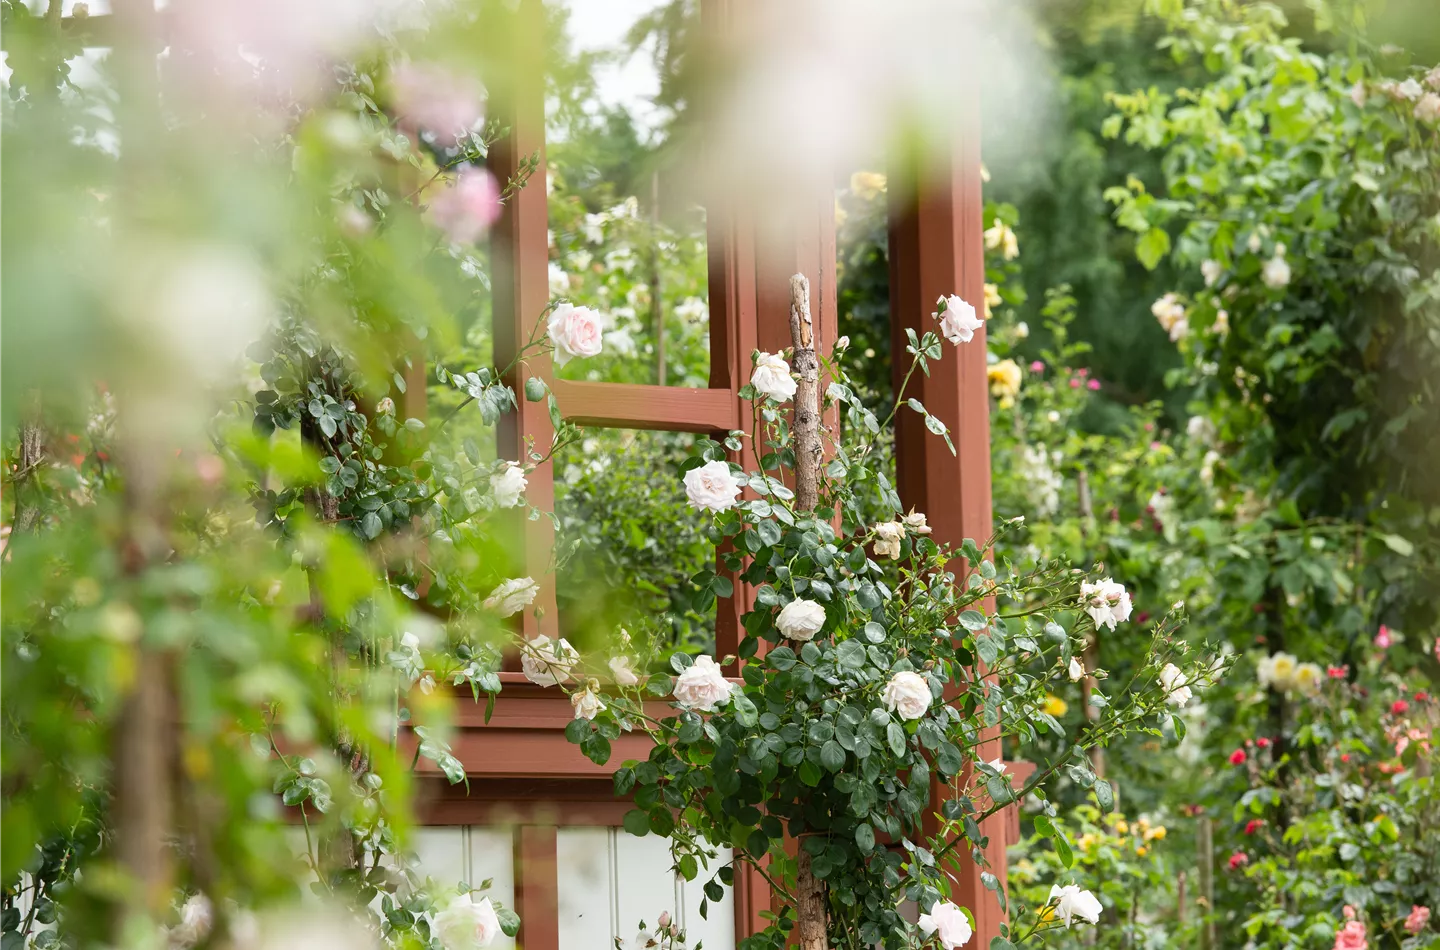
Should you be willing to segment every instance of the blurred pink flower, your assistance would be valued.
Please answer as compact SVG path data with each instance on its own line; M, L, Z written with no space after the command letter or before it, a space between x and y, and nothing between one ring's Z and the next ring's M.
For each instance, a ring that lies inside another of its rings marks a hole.
M1035 360L1030 365L1030 371L1037 373L1042 372L1046 366L1041 360Z
M486 170L467 165L462 167L454 182L434 195L429 204L428 215L432 223L443 231L452 243L472 243L484 234L499 216L501 210L500 191L493 176Z
M1080 379L1076 378L1071 378L1069 381L1069 385L1072 389L1080 387L1081 383Z
M1102 387L1099 381L1095 379L1088 380L1087 387L1093 391L1097 391Z
M1404 923L1405 930L1413 935L1418 934L1425 929L1431 914L1429 907L1418 905L1412 905L1412 909Z
M391 78L394 106L401 128L414 134L424 131L430 133L436 143L444 147L451 147L480 124L484 117L484 95L479 83L470 78L430 64L405 63L394 69Z
M1334 950L1367 950L1366 929L1364 924L1357 920L1350 920L1337 931Z
M1380 649L1388 649L1392 644L1392 639L1387 626L1383 624L1379 626L1377 634L1374 639L1374 645Z

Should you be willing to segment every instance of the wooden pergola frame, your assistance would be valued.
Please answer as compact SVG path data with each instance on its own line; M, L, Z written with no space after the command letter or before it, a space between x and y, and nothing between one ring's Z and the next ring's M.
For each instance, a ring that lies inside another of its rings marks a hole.
M789 276L799 271L811 281L819 349L826 352L837 338L834 194L829 168L789 208L789 235L778 243L769 230L763 243L754 224L756 208L711 205L707 210L711 360L708 389L561 380L554 377L548 356L528 359L527 371L550 384L565 419L586 426L683 431L718 437L742 426L750 407L737 394L749 378L753 350L779 351L788 347ZM423 818L430 824L507 824L513 828L515 907L523 922L518 941L527 950L559 950L557 828L564 825L618 826L629 805L613 796L611 774L625 759L647 757L650 743L644 735L621 736L608 767L593 765L562 735L573 714L564 693L532 686L518 673L508 673L491 722L486 725L479 709L462 702L454 750L473 782L468 796L456 788L438 790ZM892 195L889 227L893 353L904 353L906 329L932 329L935 299L956 292L969 302L983 300L984 256L977 96L969 83L958 90L968 120L949 153L892 172L891 182L921 182L917 189ZM918 415L902 413L896 435L898 490L903 503L927 514L937 542L957 544L965 538L985 539L992 531L985 334L983 328L969 345L951 348L911 390L952 432L957 455L926 431ZM547 197L544 188L523 188L513 197L492 233L495 358L502 365L510 363L550 301ZM490 168L502 181L515 174L525 159L538 153L544 168L545 122L541 0L520 0L521 16L534 74L517 80L506 117L511 133L491 151ZM970 861L962 860L952 896L976 914L977 946L988 946L1005 917ZM544 405L523 401L499 429L499 454L522 459L527 438L548 446L555 434ZM772 897L761 875L740 869L733 891L737 940L764 928ZM717 602L716 655L736 654L751 592L737 582L734 597ZM550 521L525 522L520 563L532 577L546 578L554 539ZM701 0L703 28L711 38L722 38L756 0ZM561 636L552 578L522 621L523 636ZM1016 837L1014 808L989 820L987 857L994 874L1005 881L1005 845ZM542 510L554 510L553 464L547 461L529 475L528 500ZM748 445L734 460L750 469L758 466ZM998 737L985 758L1000 756ZM937 802L946 790L937 783L932 792ZM905 365L895 360L897 387ZM507 380L518 392L524 379Z
M682 431L720 437L741 426L750 409L737 393L750 377L752 351L788 348L789 276L803 272L812 287L818 349L825 352L836 341L836 244L833 188L827 168L789 208L789 235L762 243L754 224L756 209L712 205L707 209L711 359L708 389L561 380L554 377L548 356L528 357L526 371L548 381L567 420L586 426ZM513 829L514 906L523 923L517 942L527 950L559 950L557 832L560 825L618 827L629 805L612 794L611 773L626 759L647 757L650 742L645 735L622 735L607 768L590 763L562 734L573 713L564 693L535 686L508 671L490 723L476 704L457 702L455 754L464 764L470 787L450 786L432 768L423 780L430 789L421 817L427 826L498 825ZM891 195L889 241L893 353L904 353L906 329L930 330L935 299L954 292L972 303L983 299L984 261L978 105L973 81L958 85L967 121L948 155L927 155L925 167L893 168L890 182L920 182L918 189ZM927 514L936 541L958 545L964 538L986 539L992 531L985 331L980 329L971 344L951 349L925 375L911 380L912 391L951 431L958 454L953 456L914 414L900 414L896 437L898 491L903 503ZM510 364L548 304L548 214L545 188L529 187L514 194L492 234L495 359ZM491 151L490 168L501 181L514 176L529 156L545 154L542 0L518 0L522 29L515 40L530 47L515 59L535 71L517 79L507 103L510 134ZM502 420L498 437L501 456L522 459L527 438L548 446L555 435L545 406L521 400L516 412ZM952 896L976 914L976 946L988 946L1005 917L969 861L963 861ZM761 875L740 869L733 889L736 939L764 929L772 897ZM751 592L737 580L734 596L717 604L716 654L736 654ZM554 540L550 521L525 521L521 562L532 577L546 578ZM759 0L701 0L703 28L710 37L723 37ZM1005 845L1018 836L1014 806L989 820L987 858L998 879L1005 881ZM522 619L523 636L560 636L553 579ZM546 462L529 475L528 502L543 510L554 510L553 464ZM426 364L417 359L407 373L406 414L426 415ZM102 41L114 18L98 15L82 22L66 17L64 30ZM749 446L734 459L748 469L759 467ZM947 790L937 783L931 791L937 803ZM996 738L984 757L1000 756ZM905 365L895 360L897 388ZM507 382L519 392L523 378Z

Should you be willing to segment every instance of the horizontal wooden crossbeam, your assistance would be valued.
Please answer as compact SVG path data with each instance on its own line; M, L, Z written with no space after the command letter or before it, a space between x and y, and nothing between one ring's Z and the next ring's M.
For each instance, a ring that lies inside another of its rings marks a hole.
M559 380L554 380L552 386L564 418L577 425L703 433L726 432L740 427L738 417L740 402L731 390Z

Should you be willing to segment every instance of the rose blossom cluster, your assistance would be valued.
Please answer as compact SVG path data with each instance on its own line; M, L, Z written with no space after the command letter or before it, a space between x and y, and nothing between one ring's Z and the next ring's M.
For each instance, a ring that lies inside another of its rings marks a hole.
M1261 660L1257 666L1257 678L1262 688L1273 689L1282 693L1298 692L1304 695L1313 695L1319 692L1327 676L1326 672L1315 663L1300 663L1294 655L1280 651Z
M1117 623L1128 621L1132 612L1132 600L1124 586L1107 577L1097 582L1082 582L1080 591L1083 608L1096 624L1097 629L1102 626L1114 631Z
M1188 335L1188 314L1186 308L1175 293L1170 292L1157 299L1151 306L1152 314L1167 332L1171 342L1177 342Z

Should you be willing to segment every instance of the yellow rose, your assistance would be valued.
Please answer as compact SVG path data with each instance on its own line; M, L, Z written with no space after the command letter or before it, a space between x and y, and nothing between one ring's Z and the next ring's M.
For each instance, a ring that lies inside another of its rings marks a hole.
M1068 704L1062 699L1052 694L1047 694L1042 708L1048 714L1056 718L1063 717L1068 710Z
M1295 669L1292 677L1294 688L1305 695L1313 695L1319 692L1325 678L1325 674L1317 664L1307 662L1298 664Z
M1141 846L1137 846L1136 851L1137 856L1142 857L1148 853L1148 849L1143 845L1139 845Z
M864 200L871 200L887 191L887 177L883 173L868 171L858 171L851 175L850 184L850 190L858 197Z
M1157 826L1147 830L1144 834L1145 840L1149 841L1158 840L1162 840L1166 837L1167 829L1163 826Z
M997 307L1003 302L999 292L997 284L987 282L983 284L984 290L984 318L989 319L992 314L993 308Z
M1013 359L1005 359L987 367L987 377L991 394L999 400L1002 407L1012 406L1021 386L1022 373L1018 364Z
M1099 842L1098 836L1092 833L1086 833L1077 840L1078 847L1083 851L1088 851L1097 846Z

